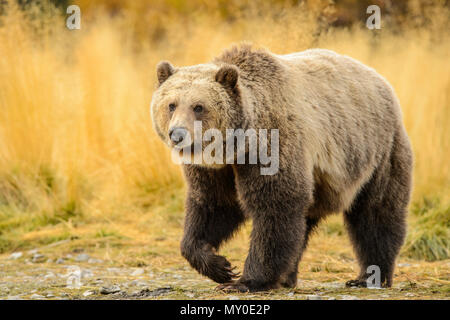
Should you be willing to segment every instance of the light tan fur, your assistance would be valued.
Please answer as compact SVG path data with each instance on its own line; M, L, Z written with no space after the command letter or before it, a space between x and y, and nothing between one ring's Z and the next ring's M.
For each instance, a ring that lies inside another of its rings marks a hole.
M315 173L317 183L320 176L320 183L325 183L339 194L339 203L333 211L343 211L348 209L360 188L371 176L382 154L377 151L382 150L392 143L391 135L399 124L395 124L401 117L399 104L391 87L384 78L374 70L349 57L341 55L329 50L319 49L312 49L293 54L276 56L287 69L289 79L295 79L286 90L287 98L295 103L292 107L296 109L298 117L304 122L302 135L308 138L308 142L304 144L304 154L308 156L309 169ZM358 170L357 176L348 169L349 159L355 152L363 156L368 160Z

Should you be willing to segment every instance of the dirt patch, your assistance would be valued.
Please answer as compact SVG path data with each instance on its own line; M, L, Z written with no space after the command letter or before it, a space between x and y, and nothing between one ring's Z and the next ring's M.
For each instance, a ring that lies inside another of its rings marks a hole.
M400 259L397 266L393 289L379 289L345 288L344 283L356 274L355 263L348 248L342 247L343 252L336 250L326 253L320 253L323 239L313 241L300 267L299 281L296 289L283 289L260 293L238 293L228 294L215 290L216 284L198 274L175 252L159 253L145 259L139 253L142 248L138 245L115 248L86 248L86 252L80 247L69 242L28 251L0 256L0 299L197 299L285 299L336 300L369 299L450 299L450 260L431 263ZM245 249L236 249L233 243L224 250L232 262L242 268ZM135 261L147 261L145 266L130 266L130 260L122 258L127 254L136 257Z

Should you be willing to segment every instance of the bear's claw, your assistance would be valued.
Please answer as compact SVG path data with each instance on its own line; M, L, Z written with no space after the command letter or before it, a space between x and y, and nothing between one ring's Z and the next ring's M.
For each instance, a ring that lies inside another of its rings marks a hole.
M234 271L236 268L236 266L232 267L227 267L225 268L228 274L229 275L230 275L232 279L236 279L240 277L240 272L234 272Z
M205 266L201 273L207 276L214 281L220 283L227 283L232 281L240 276L240 273L234 272L235 268L231 266L230 262L226 260L226 258L222 256L211 254L212 255L207 255L208 259L204 259L208 262Z

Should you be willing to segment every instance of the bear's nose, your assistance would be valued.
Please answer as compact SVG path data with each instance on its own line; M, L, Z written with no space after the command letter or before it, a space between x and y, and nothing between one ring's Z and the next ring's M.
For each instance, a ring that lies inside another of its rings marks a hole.
M171 141L175 143L179 143L181 141L185 138L187 133L187 129L182 127L174 127L169 130L169 136Z

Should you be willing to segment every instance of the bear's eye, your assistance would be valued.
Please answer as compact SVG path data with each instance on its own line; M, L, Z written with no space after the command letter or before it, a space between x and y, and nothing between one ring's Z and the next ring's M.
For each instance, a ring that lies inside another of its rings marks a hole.
M176 107L177 106L173 103L169 104L169 111L171 112L175 111Z
M200 113L203 111L203 106L201 105L196 105L193 110L195 111L193 112Z

